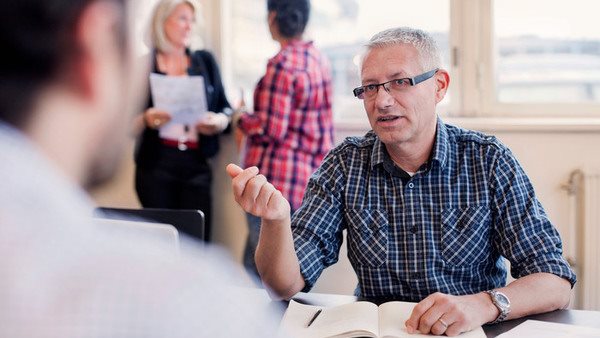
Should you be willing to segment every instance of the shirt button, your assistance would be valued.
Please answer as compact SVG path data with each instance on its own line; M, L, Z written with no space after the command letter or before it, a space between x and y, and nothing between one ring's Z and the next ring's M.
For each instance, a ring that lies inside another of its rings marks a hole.
M414 226L409 229L409 230L412 234L416 234L418 232L418 228L415 226Z
M413 187L414 189L414 185L411 181L408 185L408 187L412 189Z

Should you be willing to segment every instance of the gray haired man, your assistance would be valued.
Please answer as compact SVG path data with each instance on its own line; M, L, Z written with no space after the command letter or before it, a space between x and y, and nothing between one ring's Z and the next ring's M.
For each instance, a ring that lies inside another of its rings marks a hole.
M354 95L363 102L372 130L363 137L348 138L328 155L309 182L302 205L290 221L289 205L255 168L242 169L233 165L228 166L236 199L245 210L262 218L263 225L256 260L263 281L285 299L302 290L309 291L324 268L336 262L342 242L342 231L347 230L348 255L359 281L357 292L363 298L379 300L402 300L419 302L405 324L409 332L457 335L483 324L566 307L569 303L571 288L577 279L562 255L561 240L536 197L530 181L509 149L493 137L445 124L436 114L436 105L445 97L451 77L441 66L438 50L431 36L420 30L408 28L393 28L376 34L368 43L361 67L361 85L354 90ZM503 256L511 262L514 282L505 286L507 272Z

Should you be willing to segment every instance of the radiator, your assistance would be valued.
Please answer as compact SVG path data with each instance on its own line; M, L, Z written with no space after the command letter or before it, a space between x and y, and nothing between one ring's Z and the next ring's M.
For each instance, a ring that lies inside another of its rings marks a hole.
M578 280L575 290L574 308L592 310L600 310L600 291L598 286L600 282L600 173L594 171L577 169L572 172L568 183L563 186L569 195L569 217L568 232L565 237L566 257L577 272Z

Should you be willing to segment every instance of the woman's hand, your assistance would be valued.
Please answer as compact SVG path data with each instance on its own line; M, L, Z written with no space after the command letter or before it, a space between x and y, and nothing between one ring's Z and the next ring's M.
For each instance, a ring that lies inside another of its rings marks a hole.
M229 119L227 115L219 113L207 112L205 116L195 126L198 133L208 136L218 134L224 131L227 127L229 123Z
M154 108L148 108L144 113L144 119L146 126L153 129L157 129L171 120L171 116L168 112L164 111Z

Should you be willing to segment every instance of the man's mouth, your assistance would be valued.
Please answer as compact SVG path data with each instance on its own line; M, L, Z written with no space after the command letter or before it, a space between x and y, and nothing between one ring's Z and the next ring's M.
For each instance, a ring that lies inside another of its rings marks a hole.
M385 116L381 116L377 118L377 121L380 122L387 122L399 119L401 117L399 116L387 115Z

